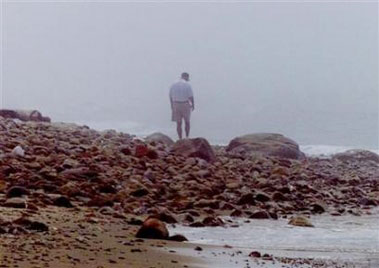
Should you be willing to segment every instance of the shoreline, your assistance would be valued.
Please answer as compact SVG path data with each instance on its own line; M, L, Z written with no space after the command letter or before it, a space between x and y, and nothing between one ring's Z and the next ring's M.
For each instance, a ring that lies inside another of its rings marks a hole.
M299 249L282 248L266 246L260 247L258 242L252 241L251 245L243 247L230 245L227 241L222 245L213 245L189 241L183 243L163 240L141 239L135 239L134 234L138 227L127 223L129 215L123 219L111 217L96 210L88 208L58 208L49 206L36 212L25 212L9 208L0 208L3 219L14 219L23 215L35 220L48 223L50 230L46 233L31 233L23 236L23 240L19 239L20 235L0 235L1 249L0 267L38 268L43 267L77 267L90 268L123 267L144 268L148 267L161 268L175 268L179 267L194 268L262 267L276 268L285 267L360 267L372 268L379 264L378 249L373 252L348 250L337 248L333 250L327 248L309 249ZM252 252L259 252L263 257L249 256ZM260 228L252 227L251 232L259 232ZM361 217L351 216L352 222ZM374 215L379 219L379 211L375 211ZM225 232L234 227L225 227ZM320 219L330 216L319 216ZM306 227L292 227L301 229Z

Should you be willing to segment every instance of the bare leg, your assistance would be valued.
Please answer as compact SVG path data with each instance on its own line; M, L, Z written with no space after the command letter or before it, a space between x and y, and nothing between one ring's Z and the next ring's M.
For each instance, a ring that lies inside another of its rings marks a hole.
M185 128L186 138L190 137L189 136L190 130L190 122L191 121L187 120L185 122Z
M182 119L179 119L176 121L177 125L177 131L179 139L182 139Z

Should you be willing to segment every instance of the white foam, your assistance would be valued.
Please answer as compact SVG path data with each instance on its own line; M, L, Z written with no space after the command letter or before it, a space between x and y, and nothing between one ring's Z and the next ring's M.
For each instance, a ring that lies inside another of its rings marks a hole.
M338 153L345 152L349 150L356 149L362 149L364 148L360 148L351 146L342 146L322 145L300 145L300 150L309 156L329 156ZM366 150L379 154L379 150L377 149L366 149Z

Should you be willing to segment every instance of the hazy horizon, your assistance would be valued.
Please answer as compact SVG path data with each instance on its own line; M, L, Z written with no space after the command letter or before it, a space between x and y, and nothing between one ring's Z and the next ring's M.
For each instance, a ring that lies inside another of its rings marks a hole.
M2 77L1 104L3 108L37 109L57 121L86 123L139 133L159 130L175 137L175 126L170 120L168 89L184 70L189 72L197 106L192 116L192 136L201 136L214 141L223 142L240 135L256 132L274 132L284 134L301 144L323 144L369 148L379 148L378 15L378 2L356 3L308 2L266 3L262 2L240 3L175 3L82 2L78 3L2 2Z

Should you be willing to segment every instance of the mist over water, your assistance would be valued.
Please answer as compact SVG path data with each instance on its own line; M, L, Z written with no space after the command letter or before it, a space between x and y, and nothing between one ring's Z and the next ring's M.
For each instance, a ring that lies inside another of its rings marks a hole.
M202 136L214 143L226 143L233 137L254 132L275 132L284 134L303 145L331 145L375 149L379 148L378 21L378 3L285 2L280 3L86 3L16 3L2 3L2 79L1 102L3 108L37 109L57 121L85 123L97 129L113 128L134 134L143 135L159 130L176 138L175 125L170 121L171 115L168 94L169 87L183 71L189 72L195 96L196 109L192 115L191 136Z

